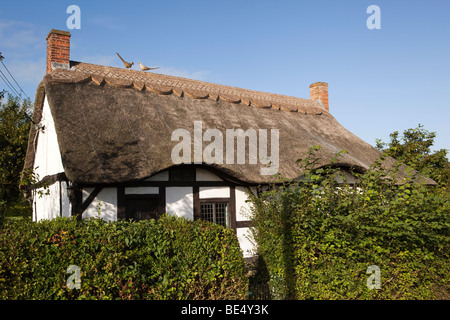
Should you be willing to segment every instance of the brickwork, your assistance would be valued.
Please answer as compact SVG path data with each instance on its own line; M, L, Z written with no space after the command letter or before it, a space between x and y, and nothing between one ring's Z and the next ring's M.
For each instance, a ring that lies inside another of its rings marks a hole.
M328 84L324 82L317 82L310 85L310 92L311 100L320 100L326 109L328 111L329 111L328 92Z
M71 36L70 32L52 29L47 37L47 66L46 71L47 75L52 69L51 64L53 62L64 64L69 64L70 56L70 36Z

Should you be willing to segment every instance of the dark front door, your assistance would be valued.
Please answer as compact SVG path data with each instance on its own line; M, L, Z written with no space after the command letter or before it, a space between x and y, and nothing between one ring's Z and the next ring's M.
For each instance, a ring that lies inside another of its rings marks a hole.
M138 197L126 196L125 214L127 219L139 220L152 219L158 219L158 213L159 197Z

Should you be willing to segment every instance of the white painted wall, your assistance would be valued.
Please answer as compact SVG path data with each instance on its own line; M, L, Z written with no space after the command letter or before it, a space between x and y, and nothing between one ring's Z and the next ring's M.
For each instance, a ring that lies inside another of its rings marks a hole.
M39 177L40 180L46 176L64 172L56 133L53 119L48 102L47 97L45 97L42 116L41 125L45 126L43 130L40 130L36 141L37 145L34 166L35 172ZM32 137L34 143L36 137Z
M246 221L250 220L251 207L251 203L245 201L248 200L248 196L246 192L246 188L238 185L235 189L236 201L236 221ZM245 258L251 257L256 254L256 247L251 233L250 228L247 227L243 228L237 228L236 231L239 242ZM255 195L257 191L256 187L250 187L250 189Z
M31 137L35 150L34 170L38 180L42 180L44 177L64 172L54 122L49 105L47 97L45 97L44 101L41 121L39 125L44 128L39 130L39 135ZM42 219L51 219L60 216L71 216L71 205L67 196L66 182L57 182L45 189L39 189L34 192L33 203L33 221L38 221ZM62 212L60 208L60 194L62 203Z
M237 237L241 248L243 252L244 258L253 257L256 253L256 247L254 244L253 238L251 232L250 233L250 228L246 227L247 228L237 228L236 231Z
M97 217L99 216L103 219L107 221L117 221L117 188L103 188L97 196L91 203L85 211L82 216L82 218ZM87 188L82 190L82 201L86 200L94 189L95 188ZM100 215L97 213L100 209Z
M238 186L235 188L236 202L236 221L243 221L250 220L250 212L251 204L245 201L249 199L248 198L245 187ZM256 194L256 187L251 187L250 190L254 193Z
M34 191L33 198L33 206L32 221L38 221L44 219L52 219L61 216L71 216L71 205L67 196L66 183L64 182L57 182L46 188L41 188ZM60 207L60 190L61 191L62 202Z
M33 220L38 221L44 219L52 219L58 217L60 214L59 191L59 182L50 186L46 189L42 188L35 190L34 195L33 208Z
M61 187L62 207L62 211L63 209L62 216L65 217L70 217L71 215L71 209L72 207L70 201L68 197L67 190L67 183L65 182L61 182Z
M167 213L193 220L194 216L193 197L193 187L166 187L166 211Z
M225 186L227 187L199 187L199 198L201 199L214 198L229 198L230 196L230 187Z

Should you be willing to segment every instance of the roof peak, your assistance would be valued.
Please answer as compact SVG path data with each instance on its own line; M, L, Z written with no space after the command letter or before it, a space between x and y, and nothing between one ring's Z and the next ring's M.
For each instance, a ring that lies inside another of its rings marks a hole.
M75 61L70 61L70 70L53 70L46 78L50 81L75 82L92 82L98 85L107 85L120 88L133 88L142 91L151 91L163 95L174 94L180 96L186 95L195 99L203 99L222 100L234 104L242 103L249 106L254 106L262 108L281 110L306 114L313 114L318 115L325 114L329 114L322 105L313 100L284 95L246 89L230 86L175 76L120 68L93 64Z

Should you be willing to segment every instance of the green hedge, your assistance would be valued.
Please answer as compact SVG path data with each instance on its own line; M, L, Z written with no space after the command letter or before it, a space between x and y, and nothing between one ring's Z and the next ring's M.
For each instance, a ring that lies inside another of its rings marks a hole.
M280 299L450 299L450 232L450 208L448 194L445 189L424 186L412 175L402 179L400 186L395 179L397 168L388 171L378 162L364 174L355 174L359 180L355 186L345 182L338 184L335 178L341 173L337 168L316 168L315 147L306 159L300 161L300 169L304 173L302 181L280 180L280 184L258 196L252 195L254 232L260 257L260 263L267 272L259 275L269 282L273 298ZM372 284L373 276L366 271L371 264L380 268L380 289L372 289L367 286L367 281Z
M35 223L27 221L9 221L0 230L0 299L241 299L247 297L247 282L245 274L245 262L236 237L233 231L201 220L191 221L171 216L165 216L157 221L151 220L135 222L126 221L106 222L97 218L80 221L70 218L59 218ZM65 273L70 265L78 266L80 271L81 289L68 287L67 282L73 273Z

